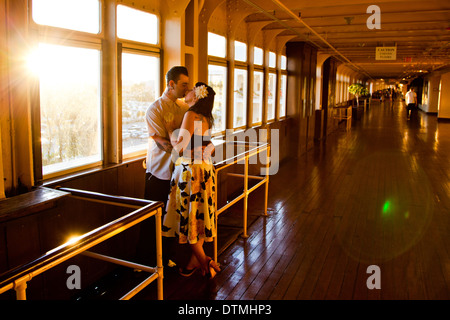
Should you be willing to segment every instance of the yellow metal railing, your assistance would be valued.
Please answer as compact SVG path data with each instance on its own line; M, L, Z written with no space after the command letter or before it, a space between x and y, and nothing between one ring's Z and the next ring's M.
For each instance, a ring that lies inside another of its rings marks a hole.
M40 274L77 255L80 254L151 273L151 275L121 298L121 300L128 300L152 282L157 279L157 296L159 300L163 300L163 275L162 252L161 221L162 209L163 203L140 199L115 196L99 193L67 188L58 188L59 190L69 192L71 197L83 200L138 209L100 227L90 231L48 252L35 260L17 267L0 275L0 294L12 289L16 290L16 296L17 300L26 300L26 293L27 283L35 277ZM87 251L90 248L126 230L155 215L156 222L155 226L156 230L156 255L157 267L151 267Z
M350 130L351 126L352 116L352 107L350 106L348 106L343 107L334 107L333 109L334 111L333 118L339 121L341 120L345 120L346 122L346 129L347 131Z
M264 185L265 186L264 205L264 216L267 216L268 189L269 181L270 143L257 143L233 142L233 144L242 146L245 150L232 157L229 158L215 164L215 169L216 173L215 180L217 184L216 197L215 201L216 209L216 226L218 226L217 221L219 215L242 199L244 200L243 209L243 232L241 236L244 238L248 237L247 231L248 225L248 198L249 194ZM218 208L217 195L219 191L219 186L217 177L220 171L239 162L244 162L244 174L227 173L228 176L240 177L244 179L244 185L243 192L232 200L227 202L224 206ZM257 155L266 150L265 176L256 176L248 174L249 164L249 159L252 157ZM214 239L214 259L217 263L218 253L217 235ZM249 179L260 180L257 184L250 188L248 186Z

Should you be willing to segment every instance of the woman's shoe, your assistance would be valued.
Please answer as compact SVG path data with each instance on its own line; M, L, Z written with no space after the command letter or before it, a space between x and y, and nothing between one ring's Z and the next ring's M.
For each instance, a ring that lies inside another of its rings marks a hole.
M213 261L215 263L213 259L210 259L208 263L209 273L206 275L210 278L208 279L213 279L216 275L218 271L220 271L220 269L221 268L217 267L218 270L216 270L216 268L212 266Z
M197 269L197 267L192 268L194 269L181 268L179 269L179 273L180 275L185 277L189 277L193 274L194 274Z

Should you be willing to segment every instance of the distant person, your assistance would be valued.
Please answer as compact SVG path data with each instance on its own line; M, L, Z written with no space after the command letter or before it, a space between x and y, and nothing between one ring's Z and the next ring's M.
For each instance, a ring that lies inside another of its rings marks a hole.
M166 204L170 188L170 180L172 176L173 164L171 160L172 147L167 127L180 127L185 113L189 107L179 99L184 97L189 89L189 79L187 67L182 66L175 66L168 71L166 75L166 88L162 96L150 105L146 111L145 120L147 124L149 136L149 143L146 161L145 192L144 199L156 201L161 201ZM144 260L145 262L154 263L156 255L155 246L155 234L154 219L151 218L141 223L141 229L137 255L139 260ZM173 258L173 241L163 238L163 261L164 265L172 266L175 265ZM165 207L162 214L165 215Z
M417 95L414 91L414 87L410 87L410 90L406 93L405 97L406 109L407 117L409 120L411 112L411 111L416 109L417 107Z
M191 92L187 93L185 101L190 107L185 115L179 132L169 129L174 150L175 166L171 183L171 190L167 204L167 212L163 224L163 235L169 237L178 237L180 244L189 244L191 251L190 259L185 267L178 270L182 276L190 276L197 270L211 279L220 269L214 260L206 255L203 246L204 242L211 242L217 233L215 202L216 188L215 173L211 154L214 149L211 139L211 131L213 124L213 117L212 113L215 93L211 87L199 81Z

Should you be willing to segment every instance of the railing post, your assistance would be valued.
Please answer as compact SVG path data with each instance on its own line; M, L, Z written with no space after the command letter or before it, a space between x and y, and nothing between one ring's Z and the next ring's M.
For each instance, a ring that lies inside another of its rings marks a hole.
M155 225L156 229L156 250L157 258L156 256L157 266L157 271L158 275L157 282L157 288L158 300L163 300L163 281L164 273L163 275L162 242L162 225L161 221L162 217L162 208L158 208L155 217L156 221Z
M249 156L247 155L245 156L244 181L244 199L243 218L243 228L244 230L242 236L244 238L248 238L247 229L247 219L248 199L248 174Z
M214 201L215 209L215 219L216 235L214 238L213 242L214 260L217 264L218 262L218 238L217 240L218 234L218 186L218 175L216 170L214 170L214 180L216 184L215 191Z
M270 163L269 165L270 159L270 153L271 149L269 144L266 150L266 157L267 155L266 163L265 178L266 180L265 185L265 189L264 208L264 216L267 217L268 215L267 211L268 207L268 197L269 177L269 173Z
M14 282L14 289L16 292L16 300L27 300L26 297L27 281L31 280L31 275L29 274L15 281Z

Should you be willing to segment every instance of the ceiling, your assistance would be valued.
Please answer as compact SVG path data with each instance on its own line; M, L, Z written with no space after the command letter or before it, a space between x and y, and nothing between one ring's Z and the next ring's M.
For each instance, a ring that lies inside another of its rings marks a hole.
M297 0L240 0L246 4L254 8L255 12L246 18L246 22L259 21L272 21L263 30L280 29L280 35L290 35L295 36L291 41L307 41L317 47L319 52L333 55L351 68L373 79L401 79L431 72L450 66L450 0L411 1L397 0ZM396 60L376 60L376 47L396 47ZM368 7L373 5L379 6L380 29L369 29L377 22L374 10L367 13Z

